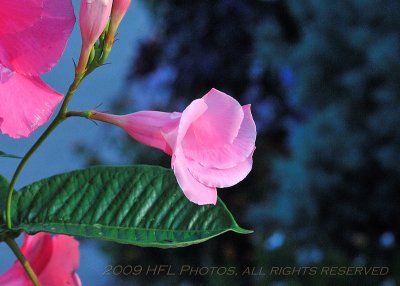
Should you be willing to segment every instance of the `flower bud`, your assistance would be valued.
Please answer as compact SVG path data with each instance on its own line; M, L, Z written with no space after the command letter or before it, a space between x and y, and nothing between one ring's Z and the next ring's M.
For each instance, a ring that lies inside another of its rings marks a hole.
M81 0L80 11L80 27L82 36L83 46L91 48L100 36L104 30L108 22L111 11L113 0Z
M111 47L114 41L117 29L128 9L131 3L131 0L114 0L113 3L112 7L110 24L109 31L107 35L106 43L106 47Z
M110 16L113 0L81 0L80 11L80 27L82 38L82 49L77 69L77 73L83 73L86 67L91 50L94 44L98 39L105 28L108 22Z
M113 3L111 14L111 19L112 17L111 24L111 25L115 24L118 26L128 9L131 3L131 0L114 0Z

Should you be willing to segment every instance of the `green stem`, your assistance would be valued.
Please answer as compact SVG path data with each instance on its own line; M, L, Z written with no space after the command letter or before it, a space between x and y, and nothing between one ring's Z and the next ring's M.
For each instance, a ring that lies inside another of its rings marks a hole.
M89 46L89 47L82 45L81 52L78 64L76 68L76 72L80 74L84 74L86 69L87 64L91 53L92 47Z
M72 97L80 83L83 77L83 74L76 74L73 83L71 84L58 113L54 119L45 131L28 151L22 159L19 164L13 176L8 189L7 205L6 212L6 220L7 226L10 230L12 228L11 211L11 205L14 188L19 176L28 160L60 123L66 119L67 108L70 101Z
M91 119L91 114L92 116L93 111L89 110L85 111L68 111L66 114L67 119L69 117L83 117L89 119Z
M20 262L25 270L27 274L35 286L39 286L41 285L35 273L31 267L28 261L22 253L19 248L16 242L12 239L6 236L5 241L8 246L9 246Z

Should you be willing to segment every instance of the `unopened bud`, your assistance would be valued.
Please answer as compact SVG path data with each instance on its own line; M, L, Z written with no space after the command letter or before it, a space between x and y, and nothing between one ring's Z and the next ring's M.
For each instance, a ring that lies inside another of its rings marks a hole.
M88 62L89 56L92 48L94 44L98 39L105 28L108 22L110 15L113 2L112 0L81 0L80 11L80 27L82 38L82 49L77 70L78 73L82 73L85 69Z
M128 9L131 3L131 0L114 0L113 3L111 12L111 16L110 25L106 40L106 46L107 48L111 47L114 41L117 29Z
M92 47L104 30L108 22L110 15L113 2L112 0L81 0L80 11L80 26L82 37L83 45Z
M111 14L111 26L118 26L126 13L131 3L131 0L114 0L113 3Z

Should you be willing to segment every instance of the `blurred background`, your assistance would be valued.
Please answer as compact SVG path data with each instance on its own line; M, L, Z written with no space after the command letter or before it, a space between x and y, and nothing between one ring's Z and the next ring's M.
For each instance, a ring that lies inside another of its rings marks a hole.
M135 0L123 22L108 65L100 69L82 85L71 106L75 110L93 108L102 103L99 110L121 114L146 109L181 112L193 99L203 96L212 86L229 94L243 104L251 103L258 133L253 170L247 178L235 187L220 190L219 194L242 226L255 231L252 235L225 234L209 241L189 248L163 250L81 240L81 265L79 272L85 285L243 285L400 285L400 105L400 2L396 0L345 0L329 1L307 0L268 0L174 1L170 0L146 1ZM63 124L32 159L19 186L50 175L94 164L157 164L170 167L170 158L161 152L138 144L117 128L74 118ZM155 265L166 264L178 269L183 265L211 267L263 268L265 273L275 266L306 267L340 266L389 267L388 275L329 276L311 275L177 276L103 276L107 265ZM78 59L80 38L77 25L61 63L44 78L59 91L66 90L73 76L71 58ZM38 135L30 138L16 141L0 135L1 150L22 155ZM0 172L10 178L17 162L10 159L0 161ZM0 271L11 265L11 258L0 262ZM8 250L1 246L2 257L7 257Z

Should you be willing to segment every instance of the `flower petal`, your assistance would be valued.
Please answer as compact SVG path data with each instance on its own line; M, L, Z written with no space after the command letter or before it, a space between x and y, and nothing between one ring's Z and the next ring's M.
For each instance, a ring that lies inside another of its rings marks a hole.
M35 272L38 276L42 272L46 265L52 254L53 249L50 235L42 232L32 236L24 234L24 241L21 247L21 251L27 259ZM16 260L11 268L5 273L0 276L0 285L18 286L25 285L31 285L30 279L26 274L20 262Z
M238 134L240 126L244 116L242 108L238 102L233 98L215 89L213 89L198 101L203 101L207 107L201 114L200 116L195 117L189 112L184 111L182 117L182 121L186 121L191 122L182 141L184 148L187 153L191 153L191 150L203 150L211 148L217 148L232 143ZM198 158L192 158L195 160Z
M43 0L10 0L1 2L0 17L0 34L7 33L14 33L27 28L31 26L39 19L43 9Z
M123 128L128 134L141 143L152 147L160 149L170 155L172 154L172 149L164 137L169 136L176 138L176 134L179 123L180 116L176 113L170 113L154 111L142 111L122 116L121 117L119 126Z
M190 201L199 205L212 204L216 205L217 199L217 191L215 187L209 187L204 185L195 179L190 173L187 167L186 160L183 155L180 149L174 155L172 166L178 183L185 195Z
M41 232L34 235L30 235L24 234L24 241L22 246L21 251L27 259L35 272L38 275L44 270L48 262L52 255L53 251L52 237L47 233Z
M168 145L168 150L164 150L168 155L172 155L172 150L176 149L175 148L178 136L178 132L180 124L182 113L178 112L174 112L170 113L171 120L172 119L173 119L170 123L163 126L161 131L164 138Z
M52 255L47 264L47 266L41 274L40 273L39 279L42 285L78 286L82 285L81 284L80 280L76 273L79 266L79 244L77 240L70 236L64 235L56 235L52 237L53 251Z
M68 39L72 30L75 20L72 4L70 0L44 0L43 5L42 12L39 19L30 26L24 25L26 28L14 33L0 33L0 63L4 66L14 71L27 75L37 75L49 71L59 60L65 48ZM19 29L19 26L14 29Z
M236 138L231 142L227 142L223 145L204 145L200 144L194 129L189 128L189 129L182 143L183 149L186 157L191 160L197 162L207 168L225 169L234 167L248 158L254 149L256 137L256 127L251 114L250 105L242 106L244 116L242 121Z
M17 265L21 263L17 260L10 269L6 272L2 274L0 274L0 285L15 286L19 286L32 285L32 283L25 273L24 269L21 267L17 267Z
M79 255L78 242L72 237L64 235L58 235L52 236L47 233L41 232L34 235L25 235L23 244L21 248L22 252L29 262L42 285L81 286L79 278L75 272L79 265ZM33 285L19 261L16 261L8 271L0 276L0 285L17 286L28 286Z
M206 112L192 125L198 137L202 139L200 144L221 145L225 144L227 141L231 143L237 136L242 121L244 116L242 108L238 101L237 101L232 97L214 88L213 87L202 99L206 103L208 108Z
M248 175L252 168L252 164L253 162L252 157L252 153L246 160L240 163L236 166L232 168L222 169L210 168L206 168L202 166L196 162L188 159L186 163L189 170L193 177L203 184L210 187L214 187L221 188L233 186L241 181Z
M26 137L40 126L47 122L56 107L63 97L44 83L39 77L29 77L14 73L1 67L0 64L0 117L2 121L0 125L0 131L14 138Z
M196 99L183 111L180 120L180 122L176 139L168 143L173 146L175 147L173 149L180 145L192 123L202 116L207 109L208 108L206 103L201 99Z

